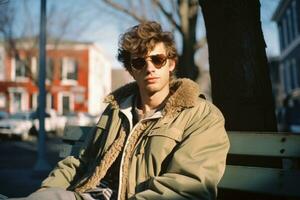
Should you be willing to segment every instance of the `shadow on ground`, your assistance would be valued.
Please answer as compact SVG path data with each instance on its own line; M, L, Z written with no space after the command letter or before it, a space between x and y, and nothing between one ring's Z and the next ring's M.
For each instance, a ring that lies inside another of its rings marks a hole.
M28 141L25 142L19 141L13 138L0 138L0 194L10 197L23 197L28 195L38 189L42 181L47 175L50 172L38 173L33 170L37 160L37 140L35 137L31 137ZM49 135L46 140L46 158L52 169L59 159L60 159L58 155L61 144L61 139L53 135Z

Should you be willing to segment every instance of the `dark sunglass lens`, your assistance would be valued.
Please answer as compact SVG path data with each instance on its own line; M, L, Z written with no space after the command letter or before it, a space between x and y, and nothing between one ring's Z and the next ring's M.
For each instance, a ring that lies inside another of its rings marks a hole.
M165 63L167 59L164 55L153 55L155 56L151 56L151 59L154 65L158 67L162 67Z
M134 59L130 62L132 63L132 67L139 70L143 68L146 64L146 63L145 59L141 58L135 58L137 59Z

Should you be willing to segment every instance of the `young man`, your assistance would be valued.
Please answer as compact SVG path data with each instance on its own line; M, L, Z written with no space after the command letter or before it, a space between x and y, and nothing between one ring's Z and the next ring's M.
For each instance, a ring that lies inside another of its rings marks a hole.
M78 157L69 157L59 162L57 166L42 184L42 191L36 194L51 192L51 188L63 188L62 196L70 195L78 199L118 199L122 200L147 199L156 200L169 199L216 199L217 185L224 173L226 156L229 148L229 144L225 129L223 116L215 106L205 100L198 97L200 93L197 84L187 79L173 80L172 76L177 60L177 54L173 37L171 33L162 31L160 24L153 22L144 22L128 30L120 39L118 58L136 81L117 90L106 98L108 105L82 151Z

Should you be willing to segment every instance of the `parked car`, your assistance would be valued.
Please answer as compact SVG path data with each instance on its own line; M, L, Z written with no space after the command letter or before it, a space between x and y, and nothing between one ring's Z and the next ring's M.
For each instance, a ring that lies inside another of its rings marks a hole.
M33 116L32 112L19 112L9 116L9 117L0 121L0 134L11 135L15 135L19 137L23 140L29 139L28 138L30 129L32 128L33 124Z
M57 112L55 110L51 109L52 110L47 110L47 114L48 112L50 116L49 121L49 122L52 126L52 128L53 132L54 132L59 135L62 135L66 124L67 120L66 116L61 115L57 114Z
M67 120L65 116L59 115L57 114L55 110L51 109L46 111L45 122L45 128L46 132L58 133L58 134L62 133L64 129L66 124L66 120ZM39 126L39 122L38 117L37 115L34 119L34 125L37 130L38 130Z
M33 111L30 111L26 112L21 112L15 113L11 115L7 118L2 120L0 120L0 134L11 135L15 135L19 137L20 139L24 140L28 139L29 134L37 135L39 128L39 121L37 113ZM55 133L58 131L63 131L66 122L66 118L56 115L55 111L51 111L46 112L45 115L45 131L47 132L51 132Z
M0 120L8 118L9 114L8 113L4 111L0 111Z
M66 126L90 126L95 125L95 117L90 114L86 112L71 112L66 115Z

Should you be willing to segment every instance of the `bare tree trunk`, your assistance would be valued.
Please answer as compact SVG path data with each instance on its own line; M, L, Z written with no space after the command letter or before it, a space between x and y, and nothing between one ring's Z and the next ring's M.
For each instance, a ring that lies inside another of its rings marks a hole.
M233 0L229 1L223 0L199 0L205 21L209 52L210 71L212 84L212 97L214 102L221 110L225 117L227 130L252 131L273 131L277 130L275 113L268 67L265 49L265 44L261 27L260 16L260 5L259 0Z
M198 11L198 3L195 1L178 0L178 9L179 7L178 13L180 17L181 25L180 32L182 36L182 53L179 57L179 61L177 69L177 77L184 77L189 78L193 80L195 80L198 78L199 72L198 68L195 64L194 60L194 56L196 49L195 49L197 41L196 38L196 30Z

